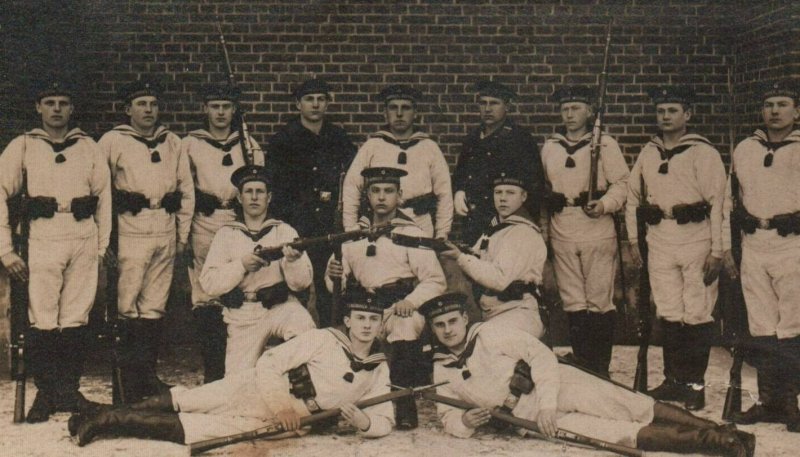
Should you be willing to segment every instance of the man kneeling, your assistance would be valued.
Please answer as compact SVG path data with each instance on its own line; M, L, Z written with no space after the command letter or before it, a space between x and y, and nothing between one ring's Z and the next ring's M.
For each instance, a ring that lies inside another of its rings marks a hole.
M188 444L250 431L278 421L286 432L299 432L300 418L324 409L341 408L344 419L366 437L381 437L390 433L394 424L392 403L386 402L360 410L353 404L359 400L389 393L389 369L376 337L381 333L383 308L362 297L351 296L347 298L348 310L343 329L331 328L310 330L264 353L254 367L193 389L175 388L166 393L126 407L104 409L93 415L73 415L69 422L69 430L80 446L86 445L97 436L105 435L138 437Z
M438 413L446 432L461 438L470 437L477 428L491 422L490 408L498 407L518 417L537 421L542 432L552 438L560 427L572 432L645 450L708 454L740 457L753 456L756 438L750 434L700 418L681 408L656 401L645 395L617 386L569 365L559 365L555 356L545 345L528 333L491 322L469 324L463 295L449 294L432 299L420 307L441 346L434 354L434 382L450 382L436 389L439 394L475 404L476 408L465 411L443 404L437 404Z

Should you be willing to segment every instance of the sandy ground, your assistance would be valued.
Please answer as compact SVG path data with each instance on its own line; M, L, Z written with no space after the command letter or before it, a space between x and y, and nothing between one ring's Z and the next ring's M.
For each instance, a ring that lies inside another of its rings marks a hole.
M385 438L374 440L363 439L344 427L334 433L277 441L246 442L213 451L206 455L279 457L299 455L332 457L405 456L602 456L610 453L586 450L509 434L481 433L473 439L456 439L444 434L436 418L433 403L420 401L421 427L411 432L395 432ZM0 429L0 457L66 456L188 456L188 447L169 443L131 439L102 439L81 449L70 440L66 425L68 414L55 414L48 423L31 425L14 425L11 421L13 406L13 384L5 380L0 383ZM787 433L784 426L776 423L741 427L758 435L757 456L787 457L800 455L800 434ZM200 382L200 364L196 354L188 346L170 349L160 367L161 376L168 382L194 386ZM730 359L726 351L715 348L707 375L707 407L700 415L719 421L723 405ZM110 402L110 385L108 365L101 354L90 363L91 368L83 379L82 390L87 397L95 401ZM618 346L613 350L612 377L626 384L631 384L635 367L636 347ZM651 348L649 381L651 388L662 381L660 348ZM746 366L743 375L744 388L756 394L755 371ZM27 402L28 408L34 399L35 389L29 380ZM742 401L745 409L754 402L746 393ZM648 453L654 456L666 456L674 454ZM557 352L566 352L560 347Z

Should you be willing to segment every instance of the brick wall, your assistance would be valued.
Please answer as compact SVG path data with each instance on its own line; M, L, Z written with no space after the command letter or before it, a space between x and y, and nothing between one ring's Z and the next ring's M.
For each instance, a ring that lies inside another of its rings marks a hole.
M5 32L14 38L8 44L6 64L15 88L2 96L3 105L17 110L3 122L2 140L18 133L22 118L27 125L36 121L29 112L18 111L23 92L15 89L29 84L52 62L79 74L92 100L80 100L78 120L84 129L100 134L122 119L114 95L119 86L143 73L160 73L168 84L163 121L179 134L199 126L199 101L194 92L202 82L225 78L215 27L216 18L221 18L236 71L245 93L245 107L257 139L263 141L291 113L291 87L314 74L331 80L338 89L332 115L360 142L383 122L374 94L385 84L397 82L412 83L427 94L421 117L427 129L437 137L451 162L455 161L461 136L478 120L469 86L479 78L491 76L515 87L520 95L514 117L542 138L553 131L559 119L549 93L561 83L596 84L601 67L605 23L614 17L607 124L630 155L653 133L653 110L645 94L648 88L663 83L690 83L701 94L694 125L718 145L727 143L727 66L733 62L733 50L739 55L734 76L738 86L746 87L754 78L797 72L797 51L779 44L797 30L797 8L791 1L743 2L736 8L731 2L694 0L662 2L581 0L538 2L510 1L292 1L239 1L116 0L13 2Z

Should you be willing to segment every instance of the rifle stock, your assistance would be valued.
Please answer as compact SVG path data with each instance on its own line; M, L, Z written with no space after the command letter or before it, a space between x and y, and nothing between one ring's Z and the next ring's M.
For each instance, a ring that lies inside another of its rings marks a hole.
M639 289L637 294L638 328L639 349L637 356L637 364L634 381L634 390L646 393L648 385L648 353L652 328L651 319L650 296L651 292L648 268L648 248L646 239L647 233L646 223L641 214L637 214L637 239L642 265L639 275ZM646 204L646 192L644 178L640 176L640 209Z
M28 326L29 282L19 280L10 274L10 308L9 319L11 338L9 347L10 369L12 379L15 383L15 396L13 418L13 423L21 423L25 421L26 368L25 363L25 333ZM26 213L27 193L27 173L23 168L22 190L19 195L8 200L9 225L18 233L12 233L12 241L15 252L27 265L28 259L28 246L30 231L30 221Z
M567 431L559 428L554 438L561 441L581 446L586 446L598 450L606 451L629 457L641 457L645 455L643 451L630 447L593 438ZM504 412L498 408L494 408L490 410L491 416L499 420L517 427L523 428L532 432L540 437L544 436L540 430L536 422L520 418ZM477 406L461 400L426 391L422 395L424 398L461 409L468 410L476 408Z
M390 223L365 229L348 231L321 236L298 239L294 241L271 247L265 247L258 245L254 248L254 253L264 260L269 262L278 260L283 257L282 251L284 247L290 247L302 251L314 246L322 244L326 244L334 245L367 237L377 237L389 233L393 227Z
M251 431L219 438L211 439L189 444L190 455L194 456L207 451L232 444L281 434L285 431L279 423L274 423ZM420 391L433 388L444 383L415 388L405 388L374 397L358 401L354 404L357 408L362 409L382 403L390 401L410 395ZM312 424L341 414L341 408L334 408L326 410L300 418L300 427L304 427Z

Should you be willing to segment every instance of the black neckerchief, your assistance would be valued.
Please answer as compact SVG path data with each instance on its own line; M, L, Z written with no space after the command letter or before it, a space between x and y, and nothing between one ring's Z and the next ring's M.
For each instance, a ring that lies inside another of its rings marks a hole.
M49 140L44 138L39 138L48 144L56 155L55 160L56 163L62 163L66 161L66 157L62 154L64 150L76 144L79 140L79 138L71 138L59 143L55 143Z
M777 150L783 147L792 144L797 142L791 139L786 139L781 141L775 142L770 142L767 137L765 133L761 132L763 134L758 136L758 132L753 138L763 146L767 149L767 153L764 157L763 163L764 167L771 167L774 159L774 155Z
M480 238L481 242L479 249L484 250L488 249L489 243L489 238L499 231L504 229L514 224L504 222L499 224L496 219L493 219L490 227L483 232Z
M565 165L566 168L575 168L575 161L571 156L577 152L580 149L590 144L591 140L591 137L585 138L572 145L571 145L565 140L560 138L556 141L564 148L568 155Z
M362 359L354 354L353 354L350 346L351 342L349 338L345 332L337 328L327 328L327 330L341 342L343 351L350 362L350 367L352 371L357 372L363 370L372 371L382 363L386 361L386 356L380 349L380 344L377 340L372 343L368 356Z
M128 135L132 138L147 146L150 150L154 149L165 141L170 131L165 131L154 138L149 140L141 135Z
M257 233L253 233L243 225L244 226L234 226L235 230L236 229L251 239L252 241L257 242L263 237L270 233L271 231L276 225L270 225L261 229Z
M468 326L466 335L467 343L463 352L456 356L447 348L441 345L437 346L434 352L434 360L453 360L442 365L446 368L456 368L462 370L462 378L466 380L471 376L470 371L464 369L469 358L473 353L477 342L478 330L482 324L476 323Z
M238 135L232 139L224 143L208 137L198 137L213 147L227 153L231 151L233 147L239 144L239 140Z

